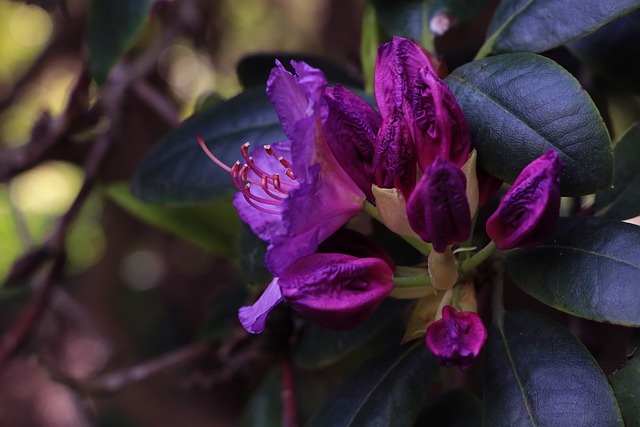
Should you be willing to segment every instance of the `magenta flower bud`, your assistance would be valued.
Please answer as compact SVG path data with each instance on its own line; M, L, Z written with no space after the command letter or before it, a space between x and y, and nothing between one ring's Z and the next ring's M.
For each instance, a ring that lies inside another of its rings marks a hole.
M564 165L554 150L550 150L524 168L501 202L497 210L488 220L486 226L487 233L499 249L507 250L517 247L533 247L544 241L553 231L558 221L560 204L560 175Z
M393 288L393 272L386 262L377 258L361 258L340 254L312 254L299 259L285 270L278 280L284 299L300 314L326 328L343 330L353 328L371 315Z
M453 162L438 157L426 170L407 202L407 215L411 228L426 242L431 243L436 251L442 253L448 245L464 241L469 237L471 230L471 215L466 193L466 178L464 174Z
M442 318L428 326L425 339L427 347L436 357L439 364L446 366L458 365L463 370L469 367L478 356L487 338L487 331L479 316L473 312L460 312L449 306L444 306L442 310Z

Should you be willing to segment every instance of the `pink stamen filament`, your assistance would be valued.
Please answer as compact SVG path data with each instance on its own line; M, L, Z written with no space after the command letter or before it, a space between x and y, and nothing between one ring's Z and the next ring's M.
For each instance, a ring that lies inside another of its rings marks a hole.
M216 157L207 147L202 136L198 135L197 139L200 146L210 159L220 167L230 173L234 186L240 191L247 202L253 207L263 212L273 214L281 214L280 210L269 209L259 204L271 206L279 206L285 198L274 193L272 190L278 193L286 196L291 188L297 187L293 182L281 182L279 174L275 173L271 175L256 165L252 157L248 155L250 143L242 144L241 153L246 163L242 165L237 160L231 168ZM295 181L295 177L291 168L291 164L282 156L277 156L270 145L265 145L264 148L267 154L275 158L282 166L286 168L285 175L290 179ZM262 189L271 199L264 198L252 193L250 189L252 184L259 185ZM248 176L250 170L260 177L260 181Z

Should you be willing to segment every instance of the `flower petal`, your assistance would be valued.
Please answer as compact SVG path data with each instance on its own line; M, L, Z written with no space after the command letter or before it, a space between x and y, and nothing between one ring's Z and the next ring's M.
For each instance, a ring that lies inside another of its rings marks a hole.
M297 312L324 327L334 329L349 329L355 327L370 315L393 289L393 272L385 261L377 258L358 258L341 254L312 254L299 259L288 267L279 278L283 297Z
M447 366L459 365L461 369L466 369L471 365L480 352L487 338L487 331L478 315L472 312L459 312L449 305L442 308L442 318L429 326L426 335L426 345L435 356L440 364Z
M324 127L327 143L336 159L343 169L347 172L362 191L366 194L369 201L374 201L371 192L371 185L374 181L373 166L374 149L376 137L382 121L381 115L368 104L354 94L340 85L327 89L325 97L328 107L328 115L324 123Z
M559 216L560 200L560 175L564 165L554 150L550 150L526 166L506 194L495 213L488 220L486 226L487 233L495 242L497 247L504 250L519 247L530 247L538 245L550 235L555 227Z
M283 300L280 288L278 284L278 278L274 278L256 302L250 306L244 306L239 309L239 319L243 327L249 332L253 334L261 333L264 329L267 315L274 307Z
M408 201L407 206L407 215L412 229L426 242L432 243L435 250L441 253L445 251L446 246L466 240L471 232L471 220L470 209L466 194L466 178L464 174L453 162L437 157L425 172Z

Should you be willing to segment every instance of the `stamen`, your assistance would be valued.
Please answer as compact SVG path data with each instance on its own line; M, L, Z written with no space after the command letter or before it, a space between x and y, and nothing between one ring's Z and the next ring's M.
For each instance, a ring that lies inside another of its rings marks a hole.
M283 157L281 155L279 158L278 156L278 161L286 168L291 168L291 164Z
M279 175L280 174L274 173L272 176L273 185L276 190L281 190L281 185Z
M229 167L213 155L213 154L207 147L201 135L197 135L197 140L202 149L207 155L210 159L220 167L228 172L231 172L231 168Z
M295 180L296 180L295 176L292 170L291 169L287 169L286 172L286 174L290 179Z

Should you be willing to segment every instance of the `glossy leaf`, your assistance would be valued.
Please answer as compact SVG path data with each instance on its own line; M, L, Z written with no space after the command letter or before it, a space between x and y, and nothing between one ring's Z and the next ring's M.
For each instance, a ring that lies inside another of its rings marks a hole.
M405 346L395 348L390 352L374 358L365 364L350 377L345 380L311 419L306 427L323 426L341 427L348 426L413 426L423 402L437 371L437 365L434 356L428 352L423 342L419 341Z
M555 149L565 165L561 178L561 190L563 195L583 195L611 186L613 162L610 137L598 111L590 98L575 79L552 60L530 53L515 53L496 56L472 62L456 69L446 80L468 121L472 136L472 141L478 153L478 165L491 174L507 182L513 182L522 169L533 160L551 148Z
M482 422L482 401L471 391L464 389L453 389L439 395L430 402L425 410L421 413L416 425L421 426L456 427L480 427Z
M599 215L609 218L624 220L640 215L640 122L636 122L621 138L615 147L614 154L615 163L614 172L613 188L596 193L596 206Z
M240 221L235 210L228 199L197 205L180 205L176 206L152 204L141 201L131 193L128 185L124 183L110 185L106 190L106 194L119 205L133 215L152 225L172 233L204 249L218 254L230 256L236 255L238 235Z
M486 354L483 425L495 427L528 426L624 426L618 406L606 377L585 347L569 332L554 322L537 314L521 311L507 312L496 324L490 327L488 340L485 346Z
M592 217L561 218L554 233L543 245L530 249L519 249L510 253L507 259L507 272L514 282L526 292L544 303L564 312L596 321L627 325L640 326L640 241L640 227L632 224Z
M515 52L519 51L540 52L562 45L594 31L606 24L640 7L640 0L623 0L613 1L591 0L502 0L494 14L487 33L487 39L478 56L485 56L490 53Z
M640 407L639 403L640 395L640 349L638 346L640 343L638 330L636 330L631 351L632 357L625 366L609 376L610 381L618 401L626 427L640 427Z
M392 321L406 305L402 300L386 299L372 315L361 324L352 330L339 331L326 329L310 321L301 332L300 337L293 350L293 359L296 366L307 369L316 369L328 366L340 360L355 351L369 341Z
M235 190L228 173L212 162L201 149L196 139L197 135L202 135L209 149L222 161L230 165L241 157L240 148L243 143L249 141L253 146L257 146L283 140L284 136L279 121L271 104L266 97L264 88L252 88L224 102L205 108L187 120L160 141L138 168L132 182L133 193L144 200L154 202L190 203L208 201L233 194Z
M124 54L131 46L141 31L148 17L153 0L90 0L89 5L87 31L89 54L89 71L99 85L103 84L106 80L111 69L120 56Z
M611 83L623 89L631 90L636 94L640 94L640 81L637 77L640 72L640 44L638 40L640 36L640 11L635 11L605 26L592 34L568 44L567 48L577 57L585 63L592 69Z

